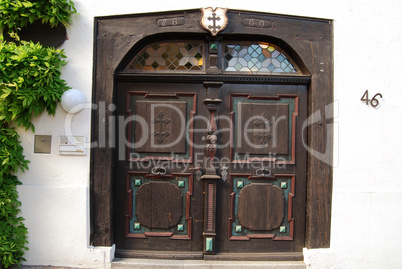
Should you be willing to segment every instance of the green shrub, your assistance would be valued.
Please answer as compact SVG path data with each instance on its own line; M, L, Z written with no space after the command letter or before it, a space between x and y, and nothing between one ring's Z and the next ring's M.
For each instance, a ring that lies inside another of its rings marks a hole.
M17 178L11 174L21 170L23 171L28 168L28 162L23 155L23 149L20 143L18 134L14 128L4 127L0 127L0 161L1 165L0 170L0 268L7 267L14 264L18 264L23 258L24 251L28 249L25 245L27 242L27 229L24 224L22 218L18 216L20 211L19 207L21 204L18 199L17 187L20 183Z
M64 91L69 88L64 80L60 78L61 72L61 67L67 63L64 60L65 56L63 51L28 42L21 41L21 45L17 45L12 42L0 42L0 120L9 123L13 121L20 126L34 130L31 120L32 116L37 116L45 110L50 114L54 114L59 100Z
M6 268L14 264L20 265L20 260L25 260L23 257L24 251L28 249L25 245L27 243L27 235L28 231L23 222L24 218L17 216L20 211L19 207L21 204L18 200L18 194L16 186L20 183L16 177L8 174L0 176L0 268Z
M18 201L17 185L21 183L13 174L20 170L25 171L28 167L28 163L23 154L23 149L20 143L18 133L11 126L15 124L34 131L34 126L31 121L33 116L37 116L45 111L52 116L63 93L69 88L64 80L60 78L62 66L66 64L64 52L53 48L45 47L41 45L23 41L18 45L12 42L5 42L0 39L0 169L0 268L6 268L23 260L24 251L27 250L27 229L23 222L23 218L19 216L21 202Z
M34 131L34 126L31 121L33 116L37 116L45 111L49 114L53 115L63 92L70 88L61 77L61 68L66 64L64 51L24 41L19 41L18 31L22 28L39 20L53 27L60 24L64 26L71 24L71 15L77 12L71 0L0 0L0 268L7 268L15 264L19 265L26 250L27 236L28 232L23 222L23 218L19 216L21 203L18 199L17 185L21 184L14 173L28 169L28 162L23 154L23 149L20 144L18 132L11 126L16 125ZM4 42L2 34L5 28L8 34L15 38L18 44L11 42Z
M71 0L30 0L32 1L24 0L0 0L0 28L8 27L12 31L17 31L19 27L20 29L40 19L44 23L51 25L53 27L59 24L66 26L71 24L71 14L77 13L74 4Z

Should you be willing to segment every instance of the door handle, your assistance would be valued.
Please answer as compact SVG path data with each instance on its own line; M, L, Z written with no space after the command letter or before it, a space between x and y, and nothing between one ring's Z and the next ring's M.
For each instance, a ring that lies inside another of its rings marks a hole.
M223 181L226 181L228 177L228 172L226 171L230 168L224 164L221 167L221 177Z
M268 167L262 166L262 167L256 170L256 175L260 177L267 177L271 175L271 171Z
M198 181L200 181L201 177L203 174L202 168L200 167L194 167L196 168L190 168L187 170L191 171L195 171L193 170L197 171L195 173L197 182Z
M166 173L166 168L164 168L160 166L156 166L151 169L151 173L154 175L165 175Z

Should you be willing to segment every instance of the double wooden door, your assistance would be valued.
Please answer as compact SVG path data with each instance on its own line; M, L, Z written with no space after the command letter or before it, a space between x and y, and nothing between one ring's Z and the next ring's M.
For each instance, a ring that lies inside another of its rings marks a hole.
M266 259L277 253L296 257L304 247L306 168L306 153L303 146L302 125L306 118L307 96L306 85L281 85L211 82L206 81L197 83L117 82L117 142L114 187L114 234L117 256L141 257L188 258Z

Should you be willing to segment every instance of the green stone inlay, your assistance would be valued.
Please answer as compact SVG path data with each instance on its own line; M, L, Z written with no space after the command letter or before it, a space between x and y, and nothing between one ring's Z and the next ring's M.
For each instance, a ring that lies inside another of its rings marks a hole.
M178 186L182 188L185 187L185 181L183 181L179 180L178 182Z
M216 43L211 43L210 45L210 49L213 50L217 50L218 48L218 44Z
M282 189L286 189L287 187L287 183L285 182L281 182L281 185L280 185Z
M141 224L139 223L134 223L134 230L140 230L141 228Z
M184 231L184 225L182 224L178 224L177 227L177 231Z
M242 181L238 181L237 184L237 188L243 188L244 186L244 182Z
M213 238L206 238L206 251L209 252L213 251Z
M140 186L141 184L141 179L135 179L134 184L136 186Z
M242 231L242 226L240 225L236 225L235 228L236 233L241 233Z
M280 226L279 231L281 233L286 233L287 227L285 226Z

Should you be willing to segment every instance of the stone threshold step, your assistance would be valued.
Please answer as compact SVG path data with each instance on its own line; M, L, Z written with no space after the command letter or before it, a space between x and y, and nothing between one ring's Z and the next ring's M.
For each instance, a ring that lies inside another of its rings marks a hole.
M228 261L206 260L174 260L152 259L143 259L121 258L116 258L111 264L111 268L114 269L133 268L146 269L173 269L177 268L212 269L246 269L250 268L265 269L306 269L306 264L302 261Z

